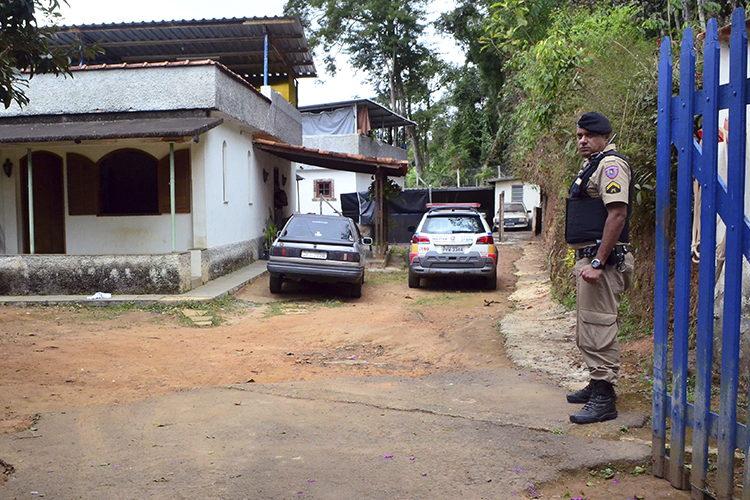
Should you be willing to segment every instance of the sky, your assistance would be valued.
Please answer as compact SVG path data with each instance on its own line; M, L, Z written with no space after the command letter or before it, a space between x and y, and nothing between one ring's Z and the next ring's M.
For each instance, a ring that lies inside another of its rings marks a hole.
M275 16L283 16L283 6L286 0L138 0L113 1L93 0L68 0L68 6L61 2L62 25L180 20ZM326 74L324 65L320 57L316 57L316 67L319 78L304 78L299 80L299 102L301 106L363 98L374 98L374 92L368 84L364 83L365 75L354 72L343 56L336 61L339 70L334 77ZM445 43L436 39L435 43L449 60L459 52L452 43ZM449 10L454 4L455 0L433 0L432 10L439 12Z

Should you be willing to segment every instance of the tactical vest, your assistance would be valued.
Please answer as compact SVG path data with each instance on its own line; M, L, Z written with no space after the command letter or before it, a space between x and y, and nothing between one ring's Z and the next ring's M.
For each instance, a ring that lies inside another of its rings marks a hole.
M603 235L604 226L608 216L606 206L601 198L591 198L587 193L587 186L591 177L597 169L602 159L607 156L616 156L628 162L624 156L612 150L603 153L599 153L589 160L588 164L578 175L569 188L569 196L566 200L566 223L565 234L566 242L570 244L576 244L601 240ZM630 172L629 201L626 222L618 242L629 243L629 222L632 210L632 167Z

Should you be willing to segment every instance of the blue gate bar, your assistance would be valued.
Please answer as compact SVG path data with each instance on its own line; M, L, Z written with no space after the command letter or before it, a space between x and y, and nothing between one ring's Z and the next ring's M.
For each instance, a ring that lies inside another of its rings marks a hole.
M671 39L665 36L661 41L659 64L658 105L656 195L655 278L654 327L653 388L652 448L653 462L653 472L656 477L665 477L667 394L666 380L667 372L668 315L669 263L669 244L668 237L670 213L671 155L672 147L671 134L672 83Z
M684 32L681 48L680 65L680 104L675 111L677 122L676 128L680 141L676 143L678 150L678 165L676 185L676 202L677 206L675 244L674 313L672 385L673 391L672 408L670 414L671 420L669 470L669 481L677 489L686 489L685 460L686 412L688 343L690 322L691 258L691 235L692 179L694 122L693 99L695 88L695 54L692 31L689 27Z
M728 209L724 221L727 227L726 243L724 310L722 330L722 365L720 415L720 433L718 445L717 486L716 484L717 500L730 500L733 492L734 466L734 454L736 443L735 423L737 414L736 404L738 381L741 304L742 254L742 230L744 215L744 202L743 198L745 173L746 127L747 53L747 36L743 8L734 10L732 30L730 37L730 77L728 157L727 188Z
M748 439L747 426L739 422L736 422L734 426L737 438L737 447L743 449L746 445L750 445ZM717 439L719 434L719 415L715 413L711 412L708 418L708 433L711 438ZM692 423L695 419L695 414L694 405L688 403L686 406L686 418L689 427L693 427ZM666 408L668 414L671 410L672 398L669 394L666 398Z
M698 178L701 190L699 283L696 353L695 398L693 428L693 450L691 476L691 489L706 493L706 483L708 463L708 454L713 348L714 297L716 268L716 213L719 114L718 104L720 49L716 19L712 19L708 22L704 52L704 80L703 139L699 165L703 175Z

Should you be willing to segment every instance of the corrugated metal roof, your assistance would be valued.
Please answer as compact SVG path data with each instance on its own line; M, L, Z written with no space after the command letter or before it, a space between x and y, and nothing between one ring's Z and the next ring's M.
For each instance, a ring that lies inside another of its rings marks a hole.
M241 76L248 78L262 77L264 73L264 45L266 32L269 40L268 75L291 75L295 78L317 77L313 57L299 20L293 17L253 17L209 20L183 20L135 23L101 24L64 26L56 33L54 43L65 46L98 43L105 53L85 62L89 65L211 59L219 62Z

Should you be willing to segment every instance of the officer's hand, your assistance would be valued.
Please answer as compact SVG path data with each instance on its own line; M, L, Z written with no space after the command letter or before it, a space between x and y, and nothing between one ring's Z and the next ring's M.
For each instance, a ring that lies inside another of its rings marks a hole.
M579 275L588 283L591 284L597 284L598 280L601 275L603 271L602 269L595 269L590 265L586 265L581 268Z

